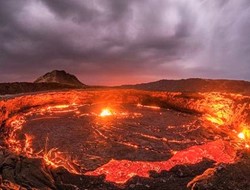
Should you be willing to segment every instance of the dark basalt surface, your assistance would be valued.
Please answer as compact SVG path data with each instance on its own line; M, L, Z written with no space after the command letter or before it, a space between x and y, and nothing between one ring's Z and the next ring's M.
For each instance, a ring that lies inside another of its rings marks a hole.
M113 159L121 160L125 159L135 161L163 161L169 159L175 151L179 151L198 144L202 144L209 141L214 140L213 132L205 129L202 125L197 116L166 109L155 110L148 108L139 108L134 105L121 105L117 104L110 107L117 111L116 115L110 116L103 118L98 115L101 110L96 107L105 107L105 105L87 105L79 107L77 114L73 111L65 112L52 112L40 114L33 110L33 114L27 117L23 129L19 132L18 136L22 137L24 133L33 136L32 146L35 152L38 152L44 148L46 140L48 138L47 149L56 148L60 151L67 153L79 161L84 170L93 170Z

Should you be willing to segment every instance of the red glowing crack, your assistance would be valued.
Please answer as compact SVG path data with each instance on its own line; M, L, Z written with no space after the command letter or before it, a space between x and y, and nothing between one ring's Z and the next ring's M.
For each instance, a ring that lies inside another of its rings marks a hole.
M195 164L201 162L203 158L207 158L213 160L218 163L234 163L236 155L236 150L227 142L220 140L210 142L206 144L202 145L193 146L185 150L176 153L173 157L166 161L158 162L133 161L125 160L111 160L106 164L100 167L93 171L90 171L84 174L89 175L96 176L104 174L106 177L106 181L122 184L126 183L128 180L134 176L149 177L149 171L153 171L160 172L164 170L168 171L172 168L177 165L191 164Z

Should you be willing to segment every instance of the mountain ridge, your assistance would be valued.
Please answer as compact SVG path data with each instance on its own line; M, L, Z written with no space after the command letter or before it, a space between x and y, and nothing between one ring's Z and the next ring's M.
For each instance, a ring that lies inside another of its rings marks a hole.
M129 88L142 90L159 91L180 92L227 92L246 93L250 93L250 82L248 81L240 80L218 79L211 79L193 78L190 78L186 79L172 80L164 79L152 82L136 84L134 85L122 85L118 87L121 88Z
M172 80L164 79L152 82L129 85L114 86L110 87L104 86L89 86L84 84L74 75L70 74L63 70L54 70L37 78L34 83L24 82L0 83L0 94L13 94L31 92L45 91L50 90L73 89L77 89L96 88L101 89L110 88L127 89L131 89L153 91L179 92L224 92L231 93L250 94L250 82L242 80L216 79L189 78L187 79Z

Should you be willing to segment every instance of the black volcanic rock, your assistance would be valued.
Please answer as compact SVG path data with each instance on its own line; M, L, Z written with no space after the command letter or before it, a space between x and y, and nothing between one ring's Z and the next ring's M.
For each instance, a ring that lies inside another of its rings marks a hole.
M54 70L51 72L47 73L44 75L35 80L34 83L57 83L72 86L78 87L82 87L86 86L78 80L76 76L70 74L65 72L64 70L58 71L60 70Z

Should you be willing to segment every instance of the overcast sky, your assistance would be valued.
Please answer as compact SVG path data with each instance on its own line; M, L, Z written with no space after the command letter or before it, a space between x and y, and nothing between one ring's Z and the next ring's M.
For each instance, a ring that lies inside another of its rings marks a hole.
M64 70L77 76L84 84L103 84L110 85L145 82L163 79L174 79L194 77L211 78L225 78L250 80L250 0L0 0L0 82L25 81L32 81L42 74L55 69Z

